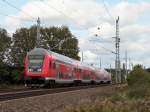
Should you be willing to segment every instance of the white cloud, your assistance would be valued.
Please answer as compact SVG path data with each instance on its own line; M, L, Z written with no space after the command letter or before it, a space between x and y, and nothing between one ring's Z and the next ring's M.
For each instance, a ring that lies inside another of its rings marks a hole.
M102 3L98 2L95 0L42 0L44 1L38 0L31 0L21 8L23 11L13 15L17 16L15 17L21 18L20 20L16 20L9 18L6 19L6 23L7 25L11 24L11 26L7 28L10 32L15 31L14 29L24 25L24 23L21 19L31 20L32 19L29 15L35 18L40 17L42 22L44 21L47 25L47 26L52 25L68 25L74 33L74 35L78 37L79 41L79 46L82 52L84 51L88 58L94 62L97 62L97 58L100 52L96 52L92 49L97 49L101 52L110 54L106 56L102 56L105 63L114 63L114 59L110 59L115 56L104 49L100 46L103 46L114 51L115 48L114 41L111 37L115 36L115 22L112 22L105 9ZM134 3L130 3L126 1L123 1L111 6L107 4L113 17L115 18L120 15L120 28L121 48L122 58L126 49L129 51L130 57L134 57L133 61L146 63L147 66L149 66L150 60L148 60L148 57L144 59L144 58L140 59L145 53L149 52L149 45L150 25L141 25L141 21L139 20L143 15L145 13L150 10L150 3L146 2ZM100 37L113 43L95 43L88 41L97 33ZM101 27L98 32L97 27ZM34 24L37 22L34 19L35 23ZM145 54L148 55L150 54Z
M121 19L122 23L121 21L121 24L126 25L130 24L134 22L137 22L137 19L146 11L150 8L150 4L145 2L139 3L135 4L137 3L120 2L120 3L116 5L116 6L112 8L112 12L114 12L114 15L117 16L119 15Z

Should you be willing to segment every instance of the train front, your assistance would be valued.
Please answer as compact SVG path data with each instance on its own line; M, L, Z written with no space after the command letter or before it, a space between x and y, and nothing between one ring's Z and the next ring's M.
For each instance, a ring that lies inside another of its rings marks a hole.
M44 85L46 82L47 77L48 79L48 54L46 50L41 48L35 48L29 52L28 53L25 60L25 82L26 86L35 86Z

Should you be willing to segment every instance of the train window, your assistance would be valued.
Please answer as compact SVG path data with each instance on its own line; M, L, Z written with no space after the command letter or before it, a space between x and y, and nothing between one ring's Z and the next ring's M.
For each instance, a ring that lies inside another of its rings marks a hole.
M62 72L59 72L59 78L62 79L64 75L63 74Z
M75 67L74 69L75 73L77 70Z
M79 70L80 74L82 71L80 68Z
M44 56L42 55L29 55L29 68L41 68L43 64L44 60Z
M51 60L49 63L49 68L51 68L52 64L51 65Z
M56 67L55 61L53 64L53 69L57 68Z

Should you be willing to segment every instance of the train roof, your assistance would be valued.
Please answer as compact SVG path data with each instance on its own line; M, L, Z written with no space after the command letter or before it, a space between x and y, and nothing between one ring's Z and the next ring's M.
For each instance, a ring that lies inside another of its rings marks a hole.
M58 60L69 64L76 65L80 66L81 68L85 68L93 70L99 70L97 71L102 70L97 68L96 68L92 66L86 64L77 60L70 58L61 54L56 53L52 51L44 49L45 48L35 48L29 52L28 51L28 55L45 55L45 53L48 53L54 56L54 58L55 56L57 60L58 58ZM103 71L102 69L103 73L105 70Z
M73 59L63 55L53 52L49 50L48 52L52 55L56 57L56 59L57 59L66 63L73 64L74 64L74 60Z
M66 56L53 52L52 51L41 48L35 48L29 52L28 51L28 55L45 55L45 53L48 53L54 56L55 57L57 57L55 58L66 63L73 64L74 63L74 59L72 59Z
M46 49L40 48L35 48L33 49L26 54L28 55L43 55L48 51Z

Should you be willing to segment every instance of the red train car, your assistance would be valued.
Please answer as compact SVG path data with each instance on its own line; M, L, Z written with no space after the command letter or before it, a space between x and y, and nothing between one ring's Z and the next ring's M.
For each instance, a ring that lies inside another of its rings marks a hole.
M104 82L110 83L111 81L111 75L107 72L101 72L101 71L94 68L86 65L78 61L65 56L42 48L34 48L34 49L27 53L27 55L25 61L25 83L27 86L31 85L54 85L58 83L59 84L68 84L91 83L99 83L103 81Z

